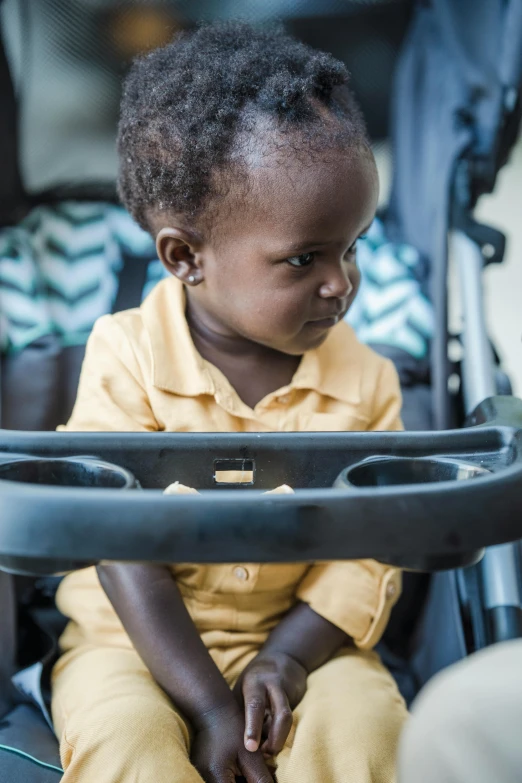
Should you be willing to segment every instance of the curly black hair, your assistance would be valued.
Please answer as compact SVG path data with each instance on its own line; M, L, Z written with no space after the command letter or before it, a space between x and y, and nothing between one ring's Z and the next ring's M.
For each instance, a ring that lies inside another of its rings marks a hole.
M219 193L219 178L214 175L230 168L247 117L266 115L283 131L297 130L317 145L327 144L325 113L337 118L344 145L367 143L364 119L348 87L349 75L344 65L326 53L314 50L288 36L281 27L259 29L241 21L204 25L179 35L168 45L134 61L124 84L118 135L118 149L120 161L119 193L123 203L144 230L152 231L149 219L151 211L169 210L193 218L204 210L210 199Z

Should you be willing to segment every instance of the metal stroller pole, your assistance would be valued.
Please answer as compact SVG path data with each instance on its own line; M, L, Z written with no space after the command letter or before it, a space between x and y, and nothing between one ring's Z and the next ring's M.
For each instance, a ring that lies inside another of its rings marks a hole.
M460 291L464 322L463 331L464 356L462 363L463 394L466 413L470 413L483 400L496 394L494 359L485 323L482 275L484 260L480 247L462 231L454 229L451 233L451 249L459 271ZM480 566L483 596L489 623L488 637L492 643L522 637L522 597L518 575L519 567L516 545L508 544L488 548Z
M493 356L487 332L484 315L484 301L482 281L482 272L484 264L482 253L478 245L463 232L455 229L452 233L452 251L458 267L461 301L464 321L463 336L464 357L462 363L462 374L463 392L466 414L470 414L481 401L496 394Z

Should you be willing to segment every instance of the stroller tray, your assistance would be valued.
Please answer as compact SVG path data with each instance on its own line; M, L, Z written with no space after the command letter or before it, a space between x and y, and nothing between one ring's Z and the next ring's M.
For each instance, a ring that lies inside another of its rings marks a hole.
M465 430L430 433L261 433L233 434L195 433L32 433L0 431L0 568L20 573L59 573L104 560L168 562L280 562L375 558L405 567L434 570L476 563L484 547L522 538L522 400L498 397L482 403ZM174 480L198 488L202 494L166 496L161 491ZM285 483L296 489L295 494L263 495L264 491Z

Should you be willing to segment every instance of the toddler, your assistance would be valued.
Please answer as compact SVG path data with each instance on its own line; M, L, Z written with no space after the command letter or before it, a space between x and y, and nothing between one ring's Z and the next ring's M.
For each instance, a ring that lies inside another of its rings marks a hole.
M76 405L66 431L205 432L400 430L400 391L393 365L359 343L344 318L360 282L356 264L356 244L374 219L378 195L377 172L361 116L348 87L348 75L342 63L291 39L278 29L266 31L238 23L201 26L135 62L124 84L118 140L121 199L132 215L155 238L158 255L171 277L158 284L140 308L100 319L89 340ZM407 712L392 678L373 651L401 589L396 569L366 560L324 563L199 565L178 563L166 565L108 564L69 575L59 586L58 605L70 621L61 641L62 655L53 672L53 718L60 741L65 783L231 783L238 777L256 783L393 783L398 737Z

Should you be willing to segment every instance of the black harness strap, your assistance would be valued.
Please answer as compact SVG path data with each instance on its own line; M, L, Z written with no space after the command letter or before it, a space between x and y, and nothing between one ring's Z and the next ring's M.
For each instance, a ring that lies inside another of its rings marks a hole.
M0 226L16 224L23 214L26 200L19 167L18 142L18 108L4 45L1 22L0 18Z

